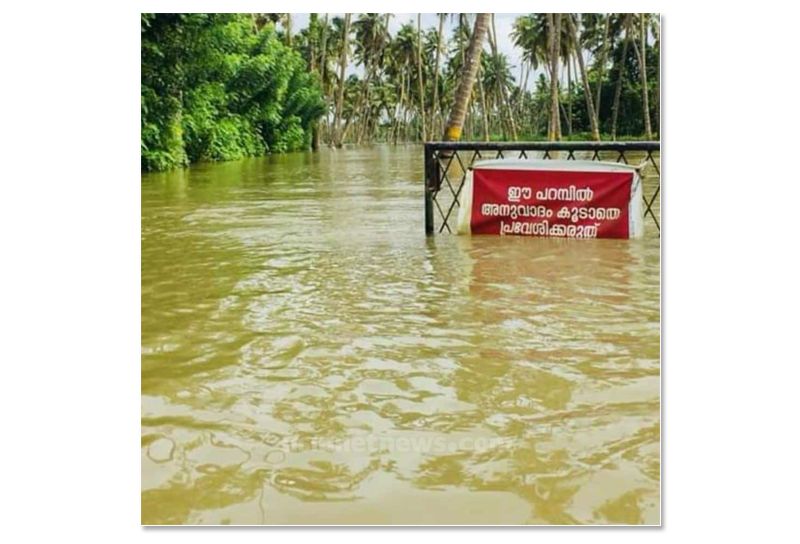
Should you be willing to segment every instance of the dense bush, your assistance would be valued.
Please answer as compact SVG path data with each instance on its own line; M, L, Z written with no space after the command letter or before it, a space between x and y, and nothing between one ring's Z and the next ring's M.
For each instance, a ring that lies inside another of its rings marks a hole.
M250 16L238 14L143 14L141 19L142 57L141 116L141 162L143 170L161 170L184 166L190 162L230 160L271 152L282 152L310 146L312 125L326 110L316 77L310 73L299 53L284 45L278 38L271 23L257 31Z

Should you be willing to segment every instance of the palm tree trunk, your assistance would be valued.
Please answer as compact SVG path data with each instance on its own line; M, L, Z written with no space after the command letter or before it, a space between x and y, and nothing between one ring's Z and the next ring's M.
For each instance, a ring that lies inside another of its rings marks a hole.
M329 101L328 90L325 86L327 73L327 43L328 21L328 13L325 13L323 24L321 39L320 72L320 83L324 100L326 105L325 122L325 126L327 126L329 119Z
M523 63L524 67L524 76L522 80L522 84L519 103L518 108L518 114L522 119L524 123L524 112L526 107L527 97L527 91L529 75L531 71L531 63Z
M551 141L555 139L555 129L554 114L555 102L557 99L557 92L554 88L555 84L554 72L555 72L553 59L555 43L554 14L546 13L547 27L547 42L550 84L550 112L548 128L548 140Z
M555 77L556 81L557 101L561 104L560 93L560 83L561 83L559 74L560 64L561 42L562 34L561 30L562 24L561 14L555 14L555 54L554 56L557 68ZM556 114L555 125L556 136L558 140L562 140L562 132L561 117Z
M405 84L404 80L405 76L405 71L401 72L400 91L400 96L398 101L396 105L396 109L394 117L393 126L393 144L397 145L399 129L400 129L400 114L404 98Z
M354 113L347 117L342 133L341 138L340 137L341 142L344 142L347 136L347 134L352 124ZM338 146L341 147L341 144Z
M568 88L567 91L567 135L571 136L573 129L573 124L572 91L572 74L573 72L571 59L568 55L566 63Z
M559 123L557 126L557 128L559 132L559 139L561 136L561 128L560 124L561 116L566 122L568 119L569 114L568 112L565 105L564 106L564 101L559 101L559 106L561 115L559 118Z
M494 12L491 15L491 24L487 31L487 36L492 55L491 56L489 62L494 65L495 78L495 86L491 100L491 109L494 119L500 118L499 128L502 133L502 139L507 140L510 132L505 114L505 111L499 103L500 89L497 66L497 50L493 33L495 25L494 20ZM483 83L482 68L482 64L479 68L478 82L479 86Z
M470 135L472 134L471 125L472 117L469 106L472 101L473 95L474 93L471 92L467 102L467 113L465 116L465 120L464 124L467 133L468 139L472 139ZM459 48L461 59L461 65L463 71L466 61L466 46L463 37L463 33L459 30L458 35ZM459 28L468 26L469 22L466 14L459 12L458 19Z
M345 82L345 72L347 64L348 34L349 36L351 15L350 13L346 13L345 16L342 40L342 47L340 59L339 86L337 90L336 107L334 118L334 144L337 148L342 146L342 135L340 128Z
M521 69L516 98L513 104L513 111L517 128L520 133L524 132L525 117L523 112L525 107L525 97L526 99L525 87L527 83L527 66L525 62L521 60Z
M600 137L596 113L594 107L592 97L591 90L586 71L579 38L576 27L573 20L573 16L567 14L567 22L572 38L572 42L574 46L574 53L578 61L581 79L583 84L588 116L589 116L592 138L595 141L599 141Z
M434 80L433 101L431 109L431 123L432 133L438 133L440 124L441 114L439 100L439 74L442 43L443 24L444 22L445 14L439 14L439 21L437 41L437 48L435 60Z
M661 130L660 98L660 75L658 69L655 74L654 90L653 95L655 119L657 124L655 131L660 135ZM657 49L659 56L659 65L660 63L660 18L653 22L651 27L654 37L654 49Z
M488 117L486 98L483 81L482 67L479 66L477 78L481 105L483 128L483 133L484 141L490 141L490 133Z
M328 20L328 13L325 13L321 36L321 42L320 46L321 50L320 59L320 74L322 79L321 83L323 87L323 95L325 90L324 86L326 73L327 73L327 54Z
M645 136L647 140L652 140L652 129L650 119L647 78L646 59L646 37L647 35L645 23L645 14L640 14L640 29L641 49L639 52L640 68L640 72L642 87L642 94L643 110L645 129Z
M516 127L514 123L514 119L512 114L507 91L505 84L502 82L500 77L496 77L499 94L499 98L502 102L502 110L506 118L512 140L517 141ZM491 13L491 30L489 38L493 53L493 58L496 62L498 59L498 53L496 33L494 13Z
M285 31L286 45L290 47L292 46L292 17L291 13L284 13L284 27Z
M655 118L657 123L656 131L659 135L661 132L660 97L660 75L658 71L656 72L655 86L653 96L654 100ZM657 22L653 27L653 29L655 40L654 48L657 48L659 55L659 64L660 62L660 31Z
M478 13L466 53L458 86L456 90L454 101L443 137L444 141L456 141L460 139L469 100L475 81L482 51L483 43L488 26L490 14L486 13Z
M517 132L517 128L514 113L511 106L510 101L508 90L504 85L502 88L503 101L504 101L510 127L511 131L511 137L513 141L517 141L518 137Z
M372 77L372 61L367 59L367 64L363 81L363 88L359 98L359 102L356 107L355 112L359 113L361 123L357 130L356 143L360 144L366 131L366 124L368 119L369 101L369 87Z
M625 35L623 45L622 56L620 63L617 80L615 88L614 100L612 108L612 116L611 139L616 141L617 131L617 124L622 86L624 78L628 47L630 39L628 29L628 20L631 15L626 15L626 20L624 25L625 29Z
M548 140L553 141L560 140L560 126L559 103L558 80L560 32L560 14L548 14L548 29L549 53L551 85L550 84L551 102L550 126L548 132Z
M610 22L611 16L610 14L606 14L603 41L600 58L599 57L598 76L598 83L596 95L595 105L598 121L599 122L601 99L601 92L603 85L603 79L607 57L609 41Z
M418 78L418 82L420 105L421 127L421 138L423 142L427 140L426 123L425 109L424 88L422 66L422 46L421 23L421 13L417 13L418 38L416 59Z
M308 29L309 33L309 63L310 71L319 75L319 73L316 62L316 49L314 45L315 39L314 33L316 32L318 19L318 14L312 13L310 16L310 20ZM313 121L312 130L312 150L316 151L319 147L319 120Z
M409 120L408 116L409 110L409 105L411 101L411 80L410 75L406 78L405 101L403 107L403 141L407 143L408 141L408 136ZM404 68L407 73L409 68L407 59Z

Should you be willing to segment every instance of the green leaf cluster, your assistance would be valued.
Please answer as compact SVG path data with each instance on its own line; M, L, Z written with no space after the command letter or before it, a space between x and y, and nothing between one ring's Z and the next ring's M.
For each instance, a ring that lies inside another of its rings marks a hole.
M249 14L143 14L141 18L142 57L141 106L141 164L143 170L162 170L184 166L192 162L232 160L272 152L283 152L310 146L312 126L325 112L325 103L316 76L309 72L300 54L280 41L271 23L258 28Z

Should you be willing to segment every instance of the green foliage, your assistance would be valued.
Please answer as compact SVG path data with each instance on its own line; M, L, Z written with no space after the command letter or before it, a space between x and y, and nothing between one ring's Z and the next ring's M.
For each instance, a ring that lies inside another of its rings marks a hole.
M141 162L143 170L161 170L184 166L190 162L231 160L271 152L281 152L304 148L310 144L312 126L325 112L325 105L316 77L310 73L300 55L279 40L272 24L266 24L258 30L251 16L240 14L142 14Z

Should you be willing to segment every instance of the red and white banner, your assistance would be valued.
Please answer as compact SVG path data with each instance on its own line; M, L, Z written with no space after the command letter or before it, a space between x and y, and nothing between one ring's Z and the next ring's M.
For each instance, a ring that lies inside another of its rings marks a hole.
M620 165L567 161L487 161L475 166L464 187L463 209L459 219L459 232L464 232L468 220L468 230L473 234L483 234L581 238L629 238L642 236L641 189L638 175L633 168Z

